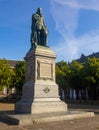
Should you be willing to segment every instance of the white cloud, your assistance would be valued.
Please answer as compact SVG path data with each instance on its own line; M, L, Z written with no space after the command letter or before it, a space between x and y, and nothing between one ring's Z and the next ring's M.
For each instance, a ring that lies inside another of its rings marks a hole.
M60 60L65 59L66 61L70 61L74 59L78 59L76 58L80 57L81 53L86 54L84 55L88 55L94 52L98 52L99 50L99 30L96 30L98 31L88 33L83 35L84 36L78 37L80 38L76 38L68 39L69 40L62 42L64 43L59 43L58 45L53 47L55 51L57 54L57 60Z
M89 0L91 1L85 0L78 0L79 6L81 9L87 9L92 10L99 11L99 0Z
M89 0L91 1L87 0L60 0L62 1L58 0L54 0L54 2L56 2L58 4L63 6L63 5L67 6L66 5L73 8L80 9L89 9L99 11L99 0Z
M53 3L55 2L52 2L52 15L54 20L56 24L56 30L65 38L67 36L71 36L74 32L77 27L78 19L78 14L79 16L77 9L71 8L66 5L65 4L60 6L59 2L57 5L56 3L58 2Z
M74 45L77 44L76 42L72 41L73 42L69 41L68 40L68 44L66 44L62 43L58 45L53 47L53 48L57 55L57 59L58 61L61 60L71 61L74 57L78 57L77 56L78 49L77 46Z
M82 51L83 52L87 53L85 52L89 53L99 51L99 30L97 30L84 34L81 38L80 36L77 40L78 44L78 49L79 47Z
M99 31L95 30L92 30L92 32L87 32L81 36L77 38L75 36L75 32L78 26L79 18L79 13L80 9L91 10L99 11L99 0L90 0L90 2L85 0L52 0L51 3L52 11L52 15L54 20L56 24L56 30L63 36L64 40L64 42L58 43L57 46L54 47L54 49L56 52L58 56L58 60L60 60L64 59L68 61L79 57L81 53L88 54L92 53L93 52L99 51Z

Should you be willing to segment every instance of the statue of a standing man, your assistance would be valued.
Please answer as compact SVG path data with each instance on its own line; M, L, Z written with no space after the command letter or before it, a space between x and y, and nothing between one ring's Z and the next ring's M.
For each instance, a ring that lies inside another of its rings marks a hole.
M44 22L44 19L42 15L42 8L38 8L36 13L32 15L32 21L31 32L32 30L31 35L31 40L30 38L31 42L31 48L32 48L38 45L45 46L46 46L47 42L47 40L48 30Z

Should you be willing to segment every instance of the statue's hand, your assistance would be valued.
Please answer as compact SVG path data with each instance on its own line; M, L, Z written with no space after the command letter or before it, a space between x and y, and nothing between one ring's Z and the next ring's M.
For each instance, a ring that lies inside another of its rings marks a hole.
M44 27L43 25L43 29L46 35L47 33L48 35L48 30L46 26Z
M47 29L45 33L48 34L48 30Z

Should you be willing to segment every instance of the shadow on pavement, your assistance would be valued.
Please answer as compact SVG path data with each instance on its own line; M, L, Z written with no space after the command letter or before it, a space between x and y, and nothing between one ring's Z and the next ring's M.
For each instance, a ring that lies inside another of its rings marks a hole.
M14 114L14 111L13 110L10 110L6 111L0 111L0 122L10 125L16 125L12 123L8 120L6 118L4 115L9 114L7 115L11 114L10 115Z

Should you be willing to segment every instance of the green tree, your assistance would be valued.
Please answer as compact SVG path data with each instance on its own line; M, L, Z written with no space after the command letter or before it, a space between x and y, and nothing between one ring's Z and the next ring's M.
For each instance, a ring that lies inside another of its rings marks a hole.
M73 60L70 64L70 71L71 69L70 78L71 88L73 88L77 90L78 90L82 89L83 85L82 87L82 71L83 65L78 62L74 60L74 62Z
M9 65L8 64L6 59L1 59L0 62L0 90L2 90L4 86L9 87L11 83L10 81L11 81L12 70L11 70Z
M17 92L21 93L22 91L22 86L24 85L25 81L25 70L26 68L25 61L19 61L16 65L14 69L15 75L12 77L13 81L13 85L16 87L17 91Z
M84 64L84 69L83 67L84 71L83 69L84 74L83 72L84 76L83 74L84 79L84 83L87 89L88 87L89 90L89 94L92 99L97 99L97 95L98 97L97 92L97 88L99 85L99 59L97 58L88 58L86 62Z
M60 91L61 90L64 90L66 96L68 94L69 84L69 75L70 71L69 67L67 63L63 61L56 63L56 81L59 86ZM65 96L65 98L66 98L66 97Z

